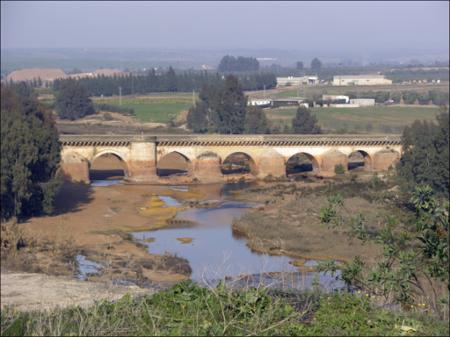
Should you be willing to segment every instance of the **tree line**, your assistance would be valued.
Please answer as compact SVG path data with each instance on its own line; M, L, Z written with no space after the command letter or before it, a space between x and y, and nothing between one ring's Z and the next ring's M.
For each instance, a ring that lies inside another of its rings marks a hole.
M218 67L218 71L223 73L234 72L255 72L259 70L260 65L257 59L252 57L246 57L240 56L236 57L228 55L225 55L221 60Z
M89 96L107 96L120 95L145 94L155 92L185 92L198 91L203 85L212 85L223 81L224 77L218 73L211 74L206 71L197 72L191 71L177 74L171 66L166 72L158 72L152 69L143 73L135 74L131 73L126 75L102 76L87 78L82 78L77 80L85 87ZM258 90L274 88L276 85L276 78L274 74L261 72L236 75L240 80L244 90ZM59 79L54 81L53 87L56 92L70 79Z

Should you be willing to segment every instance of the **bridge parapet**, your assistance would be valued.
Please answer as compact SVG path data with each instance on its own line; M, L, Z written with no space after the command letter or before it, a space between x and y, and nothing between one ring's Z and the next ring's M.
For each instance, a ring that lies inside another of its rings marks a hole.
M63 145L68 146L127 146L133 142L145 142L156 143L162 146L320 146L329 145L333 146L348 145L401 145L401 135L292 135L213 135L61 135L60 139Z

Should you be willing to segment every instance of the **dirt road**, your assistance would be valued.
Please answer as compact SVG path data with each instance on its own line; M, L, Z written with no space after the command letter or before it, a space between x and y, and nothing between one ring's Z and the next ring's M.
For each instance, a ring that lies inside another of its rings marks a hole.
M84 307L91 305L96 301L104 299L112 300L117 300L127 293L135 295L142 294L151 294L155 291L151 289L145 289L135 286L118 286L106 283L74 280L73 278L52 276L42 274L30 273L11 273L2 271L1 276L1 307L9 306L13 306L17 309L23 311L50 309L58 307L66 307L78 305Z

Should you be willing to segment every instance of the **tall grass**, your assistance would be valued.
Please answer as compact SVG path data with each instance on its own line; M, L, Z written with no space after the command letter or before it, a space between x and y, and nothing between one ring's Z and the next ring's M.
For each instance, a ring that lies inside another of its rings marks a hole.
M410 334L428 335L449 334L445 322L438 322L426 317L406 316L373 307L367 299L348 294L336 294L304 293L280 291L271 291L261 288L252 288L240 290L233 290L221 284L213 288L203 288L190 281L186 281L155 295L138 298L127 296L116 302L102 301L87 309L83 309L79 307L49 311L21 313L8 308L1 311L1 335L75 335L86 336L109 335L174 335L178 336L195 335L363 335L397 335L407 328Z

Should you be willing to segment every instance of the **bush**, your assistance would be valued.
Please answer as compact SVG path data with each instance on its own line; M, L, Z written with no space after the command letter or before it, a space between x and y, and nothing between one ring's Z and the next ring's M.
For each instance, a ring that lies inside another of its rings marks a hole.
M335 174L341 175L345 173L345 170L343 165L342 164L339 164L335 165Z
M135 115L134 109L132 108L123 107L115 105L107 104L95 104L95 109L98 111L102 111L115 112L124 114L129 115Z
M412 91L407 91L409 92L404 92L402 97L405 104L415 104L416 101L418 97L417 93Z

